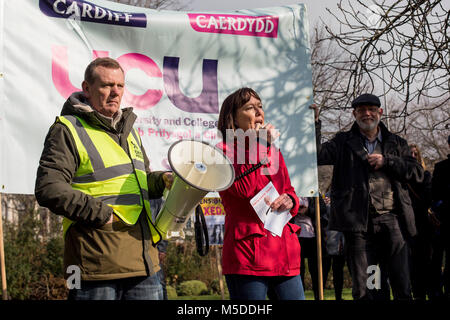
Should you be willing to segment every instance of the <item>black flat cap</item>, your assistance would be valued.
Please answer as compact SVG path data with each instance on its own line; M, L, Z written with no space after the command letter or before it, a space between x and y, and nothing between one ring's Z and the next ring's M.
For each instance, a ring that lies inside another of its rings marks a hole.
M367 94L367 93L359 96L355 99L353 100L352 104L352 108L356 108L357 106L362 105L375 106L380 107L381 105L380 99L376 96L371 94Z

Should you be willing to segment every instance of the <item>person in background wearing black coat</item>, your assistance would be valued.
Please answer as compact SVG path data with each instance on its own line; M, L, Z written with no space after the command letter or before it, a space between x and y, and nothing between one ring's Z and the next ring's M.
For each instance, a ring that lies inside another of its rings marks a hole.
M420 150L417 145L411 143L410 147L412 156L420 163L424 170L424 180L420 183L413 182L408 184L409 193L414 211L417 234L411 241L411 248L410 272L413 297L416 300L426 300L426 296L429 292L431 258L432 256L432 227L429 220L428 211L431 205L431 181L432 177L430 172L426 170L426 166L422 157Z
M319 300L318 279L317 248L317 244L315 198L310 197L300 198L300 207L298 213L290 222L302 227L301 231L298 237L301 249L301 258L300 273L303 285L305 289L306 261L308 261L308 269L311 277L314 296L315 300ZM322 197L319 197L321 227L322 261L323 269L328 269L328 257L326 254L326 241L325 241L327 222L326 217L327 210L326 205ZM325 273L323 271L323 284L324 286L327 278Z
M344 269L346 257L345 254L345 242L343 233L338 231L330 230L327 227L326 234L326 245L325 245L327 253L325 260L323 272L324 274L324 279L327 279L330 268L332 269L333 283L335 294L335 299L338 301L342 300L342 295L344 280ZM326 220L328 221L330 212L330 204L331 200L329 197L329 193L327 192L324 197L324 201L326 205L327 209L327 216ZM323 281L326 283L326 280Z
M443 253L444 250L445 252L444 287L445 296L443 296L439 284L435 284L438 286L438 292L435 292L435 298L440 298L445 297L447 300L450 299L450 255L449 251L450 245L450 194L450 153L447 159L444 160L435 164L432 180L432 208L437 217L439 226L439 232L438 234L442 251L441 249L441 254L434 255L433 259L436 263L436 268L433 272L441 272ZM450 135L448 138L448 145L450 149Z
M377 284L368 273L378 265L385 266L395 300L408 300L412 299L409 272L407 239L416 235L416 231L414 213L406 184L413 182L420 183L423 179L423 169L412 156L406 140L393 133L380 121L383 113L380 100L377 96L370 94L362 94L352 101L353 114L355 121L350 130L337 133L332 139L322 144L320 129L319 111L316 105L310 106L315 110L317 154L318 165L333 165L333 174L331 188L331 213L329 223L329 229L343 232L349 255L349 265L352 278L352 295L355 300L365 299L372 300L376 298ZM373 276L377 278L377 270Z

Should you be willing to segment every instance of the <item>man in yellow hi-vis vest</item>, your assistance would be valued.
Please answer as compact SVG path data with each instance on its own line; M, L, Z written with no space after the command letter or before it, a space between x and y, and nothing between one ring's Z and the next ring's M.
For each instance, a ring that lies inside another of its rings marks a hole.
M109 300L118 299L162 299L162 291L157 274L159 268L158 251L155 246L162 239L155 227L148 199L160 198L165 188L170 188L173 180L171 172L150 172L149 163L139 135L133 126L137 117L130 108L120 108L124 87L124 71L116 60L109 58L96 58L86 69L81 92L75 92L67 100L47 135L37 174L35 194L39 204L50 209L55 214L63 216L64 256L64 269L69 289L69 298L78 300L95 299Z

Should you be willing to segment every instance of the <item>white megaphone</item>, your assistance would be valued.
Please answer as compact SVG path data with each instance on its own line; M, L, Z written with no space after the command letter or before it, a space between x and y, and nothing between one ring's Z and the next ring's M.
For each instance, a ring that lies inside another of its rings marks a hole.
M168 160L173 172L174 178L172 186L164 204L156 218L156 228L162 234L163 239L178 238L184 238L184 228L191 214L204 196L209 192L216 192L224 190L230 187L234 181L234 169L231 163L221 150L202 141L190 140L180 140L171 145L168 152Z

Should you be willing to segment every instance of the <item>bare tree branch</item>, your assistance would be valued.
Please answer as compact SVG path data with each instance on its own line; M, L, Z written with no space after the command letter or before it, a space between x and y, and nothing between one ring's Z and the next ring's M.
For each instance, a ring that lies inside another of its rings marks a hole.
M183 4L181 0L108 0L111 1L140 7L151 8L149 9L174 10L187 10L189 4L184 3Z
M381 84L388 89L382 94L396 93L404 103L404 109L401 113L403 117L408 117L408 105L415 100L419 104L422 98L429 98L433 97L441 101L449 102L449 76L450 72L449 63L450 58L448 33L449 25L449 9L445 8L442 0L408 0L386 1L346 1L340 0L337 12L328 11L340 23L339 32L333 32L330 26L325 27L328 35L320 41L333 41L341 48L350 55L351 71L344 94L353 97L359 94L359 83L364 79L368 79L372 92ZM387 77L380 76L380 70L386 71Z
M449 46L450 2L440 0L340 0L335 9L326 9L339 25L324 23L324 32L316 32L315 38L312 42L319 54L313 51L312 59L314 92L316 100L325 99L320 104L323 110L321 118L326 120L327 129L331 132L337 128L342 131L354 120L350 117L333 116L325 117L332 110L346 110L352 99L364 92L370 92L379 96L384 100L385 120L392 131L398 133L422 147L431 162L445 157L450 117L450 50ZM320 52L331 47L339 58ZM314 72L326 74L314 76ZM331 101L336 104L330 106Z

